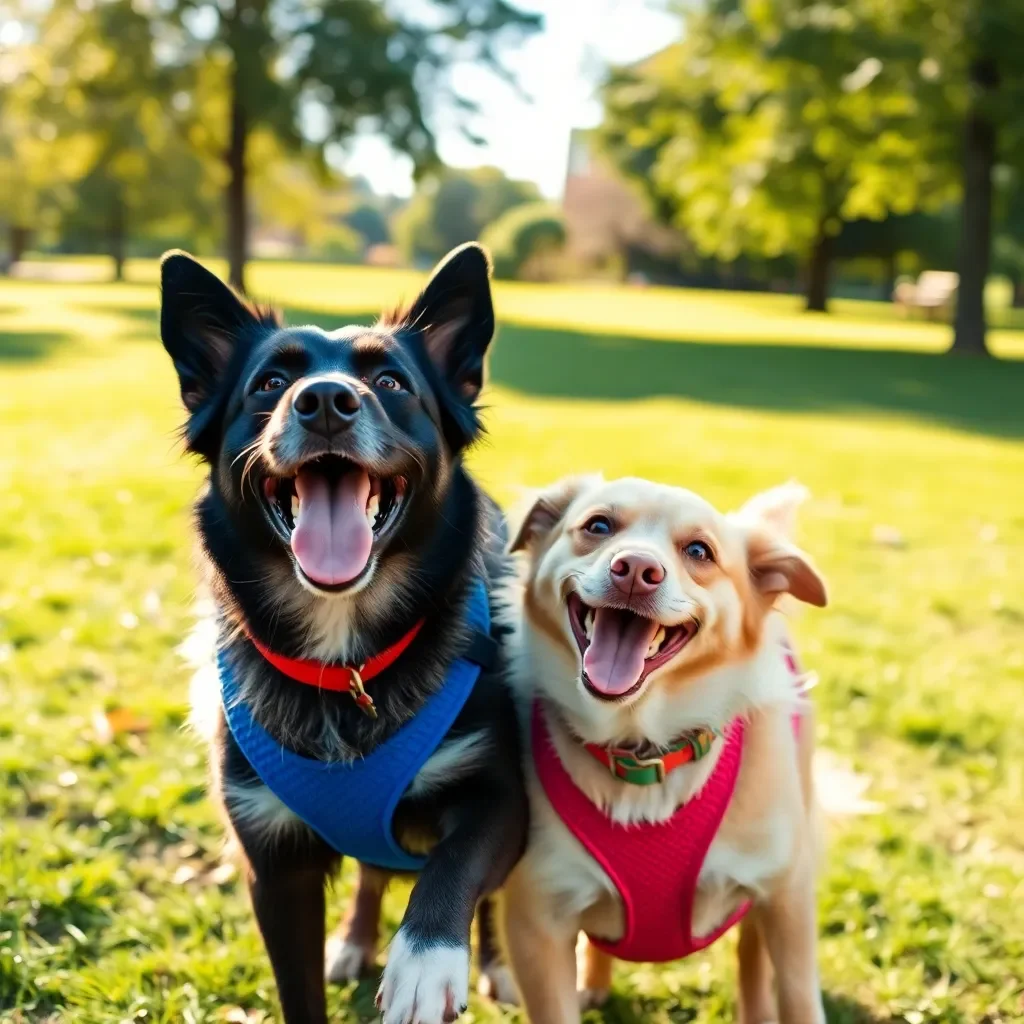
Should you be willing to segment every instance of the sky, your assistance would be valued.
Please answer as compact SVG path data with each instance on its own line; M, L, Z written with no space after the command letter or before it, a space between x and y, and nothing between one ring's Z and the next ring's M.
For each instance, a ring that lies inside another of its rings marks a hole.
M514 71L520 85L533 102L520 98L515 90L478 67L456 68L453 83L462 94L474 97L482 108L473 128L487 140L481 147L469 142L453 125L437 124L439 153L448 165L464 167L492 164L502 169L511 177L536 181L544 194L557 199L563 189L571 128L594 126L601 118L595 91L605 64L639 60L678 38L680 22L678 15L668 14L660 0L520 0L519 6L544 14L544 28L516 51L506 53L505 64ZM382 140L358 140L342 163L346 173L364 176L378 193L408 195L413 190L409 161L391 154Z

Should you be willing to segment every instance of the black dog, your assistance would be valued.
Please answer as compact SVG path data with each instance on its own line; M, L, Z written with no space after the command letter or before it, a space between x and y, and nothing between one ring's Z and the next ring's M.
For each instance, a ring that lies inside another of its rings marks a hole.
M217 654L223 693L217 695L212 755L214 785L248 862L250 892L288 1023L326 1021L324 982L325 883L340 861L339 852L298 814L267 772L256 770L248 741L258 733L306 770L363 768L371 754L396 747L448 697L453 672L476 665L468 696L441 731L393 812L388 835L400 858L430 849L388 956L378 999L386 1024L436 1024L456 1018L468 999L469 931L478 900L501 885L525 846L527 816L513 707L501 675L501 647L468 625L476 592L503 570L501 515L467 475L460 456L481 432L475 407L494 326L487 257L474 245L450 253L411 308L370 327L352 326L328 333L314 327L284 328L273 312L246 303L184 253L169 254L162 263L161 339L174 362L188 418L183 431L187 447L209 465L208 483L196 504L195 519L218 612ZM361 775L359 784L337 790L345 801L376 785ZM363 953L373 958L364 937L374 907L360 909ZM319 787L302 785L295 790L299 802Z

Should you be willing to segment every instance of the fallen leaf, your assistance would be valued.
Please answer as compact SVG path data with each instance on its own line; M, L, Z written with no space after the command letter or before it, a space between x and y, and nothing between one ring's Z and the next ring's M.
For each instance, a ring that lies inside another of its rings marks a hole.
M220 865L209 872L206 877L207 881L218 886L225 885L232 881L236 877L237 871L235 865L229 862L225 862Z
M140 734L148 732L151 728L151 721L140 716L130 708L122 707L117 707L106 711L98 710L94 712L91 723L97 741L101 743L111 743L119 734Z
M883 809L883 804L863 798L871 783L871 778L853 771L851 767L837 758L831 751L820 749L815 753L813 770L815 793L823 810L827 815L844 817L877 814Z
M878 524L872 529L872 539L874 543L896 549L901 549L905 547L906 543L903 535L899 529L890 525Z
M187 883L195 878L197 873L195 868L191 865L187 864L182 864L177 869L172 877L172 883L178 885L182 885Z

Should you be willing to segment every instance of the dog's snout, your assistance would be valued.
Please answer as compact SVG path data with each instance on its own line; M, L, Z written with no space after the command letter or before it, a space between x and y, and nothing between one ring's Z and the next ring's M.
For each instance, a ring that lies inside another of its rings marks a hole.
M345 381L320 379L310 382L297 391L291 402L296 418L306 429L326 437L342 432L350 427L359 413L361 401L358 391Z
M666 578L666 571L661 562L651 554L640 552L622 552L612 562L610 568L611 577L616 587L627 595L652 594Z

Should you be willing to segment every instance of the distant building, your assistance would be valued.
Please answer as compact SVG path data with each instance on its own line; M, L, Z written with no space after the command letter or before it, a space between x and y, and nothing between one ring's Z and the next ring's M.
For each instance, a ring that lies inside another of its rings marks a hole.
M685 244L679 233L653 220L641 197L604 158L594 152L591 131L575 128L571 133L563 206L568 235L567 254L574 268L582 273L626 275L639 272L661 276L658 267L672 276L671 270L677 267Z

